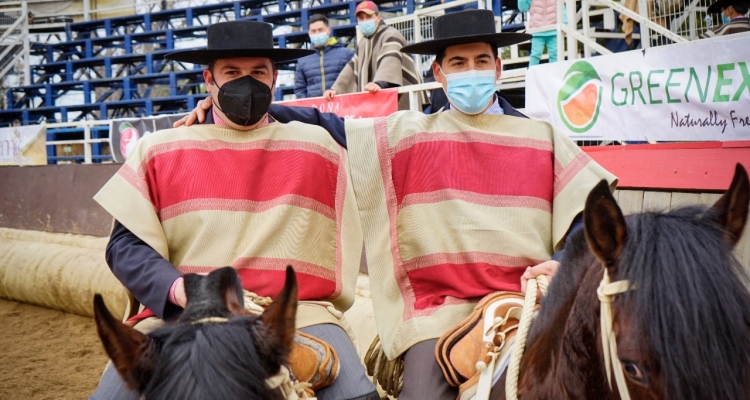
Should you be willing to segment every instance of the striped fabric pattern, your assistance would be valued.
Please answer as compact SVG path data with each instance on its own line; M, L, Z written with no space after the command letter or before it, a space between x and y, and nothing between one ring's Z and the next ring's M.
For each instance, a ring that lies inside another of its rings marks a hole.
M702 34L699 38L707 38L747 32L750 32L750 19L747 17L738 17L733 19L728 23L707 31Z
M144 137L119 171L94 198L115 218L172 263L183 273L207 272L228 265L238 269L244 288L263 296L274 296L283 288L286 265L293 265L297 274L300 300L314 301L327 300L343 311L352 305L362 243L352 186L346 168L346 154L323 128L299 123L271 124L245 133L213 124L161 131ZM317 323L328 322L326 317L320 316ZM312 324L316 317L303 318Z
M437 337L467 316L479 298L498 290L520 291L520 277L526 267L547 260L561 247L564 236L576 215L583 210L586 194L602 179L608 180L614 189L616 179L587 156L566 136L544 122L503 115L468 115L449 110L430 115L412 112L399 112L387 118L347 121L347 136L352 178L363 226L378 331L387 356L396 357L415 343Z

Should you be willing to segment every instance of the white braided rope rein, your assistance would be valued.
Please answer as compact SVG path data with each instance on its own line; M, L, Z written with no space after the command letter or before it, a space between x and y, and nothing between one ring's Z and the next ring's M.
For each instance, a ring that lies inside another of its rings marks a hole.
M613 328L613 316L611 304L615 295L636 289L628 280L611 282L606 268L603 277L597 290L597 295L600 301L600 319L601 327L602 347L607 377L610 388L612 390L611 375L614 374L621 400L630 400L629 392L626 383L622 366L617 353L616 337Z
M615 295L636 289L626 280L611 282L606 267L603 276L597 291L601 309L600 316L602 345L607 378L611 388L611 376L614 374L621 400L630 400L622 366L617 353L616 339L613 329L613 317L611 305ZM532 280L528 280L523 310L519 326L515 345L508 368L506 379L506 400L518 400L517 392L520 369L520 364L525 348L528 332L532 319L533 312L536 304L537 285L545 297L549 286L545 275L541 275Z
M537 300L537 286L545 297L546 296L549 283L545 275L539 275L534 279L528 280L521 318L519 322L518 331L516 334L516 340L508 367L506 378L506 400L517 400L518 382L520 370L520 364L525 348L527 338Z

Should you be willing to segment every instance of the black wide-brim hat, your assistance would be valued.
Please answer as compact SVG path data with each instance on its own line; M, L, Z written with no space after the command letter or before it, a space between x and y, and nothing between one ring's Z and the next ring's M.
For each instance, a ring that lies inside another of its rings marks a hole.
M532 35L520 33L500 33L496 32L494 13L490 10L467 10L439 16L433 20L433 33L434 39L406 46L401 49L402 52L414 54L436 54L451 46L471 43L484 42L491 43L498 47L502 47L523 42L531 39Z
M750 8L750 1L746 0L745 1L741 0L719 0L709 6L707 10L708 14L721 13L721 8L725 8L731 6L737 5L747 7L745 8Z
M268 58L275 62L282 62L294 60L315 53L315 50L278 48L273 47L273 32L272 25L268 23L252 21L229 21L210 25L207 29L207 48L203 49L177 51L164 56L170 60L200 64L209 64L213 61L221 58L254 57Z

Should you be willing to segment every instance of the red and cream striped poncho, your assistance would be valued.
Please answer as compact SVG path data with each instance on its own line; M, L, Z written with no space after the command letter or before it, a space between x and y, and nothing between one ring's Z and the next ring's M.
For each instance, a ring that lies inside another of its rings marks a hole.
M275 296L283 286L285 265L293 265L297 275L301 303L298 315L298 327L337 321L324 307L308 304L303 301L331 301L341 312L352 305L362 246L361 230L346 165L346 152L320 127L295 122L287 124L274 123L246 132L213 125L201 125L161 131L144 137L119 171L94 197L113 217L183 272L207 272L219 267L230 265L239 271L244 288L263 296Z
M562 245L563 239L575 216L582 211L588 192L602 179L608 180L614 189L616 178L593 161L566 136L545 122L505 115L468 115L449 110L430 115L406 111L378 119L348 120L346 127L350 169L362 221L373 302L379 334L386 356L394 358L418 342L438 337L467 316L478 299L494 291L503 290L520 291L520 278L526 267L548 260Z

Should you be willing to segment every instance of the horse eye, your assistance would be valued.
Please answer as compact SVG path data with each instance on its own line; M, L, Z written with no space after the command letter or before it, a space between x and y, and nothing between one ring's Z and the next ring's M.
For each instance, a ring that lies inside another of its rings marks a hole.
M645 383L645 377L638 365L632 362L628 361L622 361L622 365L625 372L630 378L636 381Z

